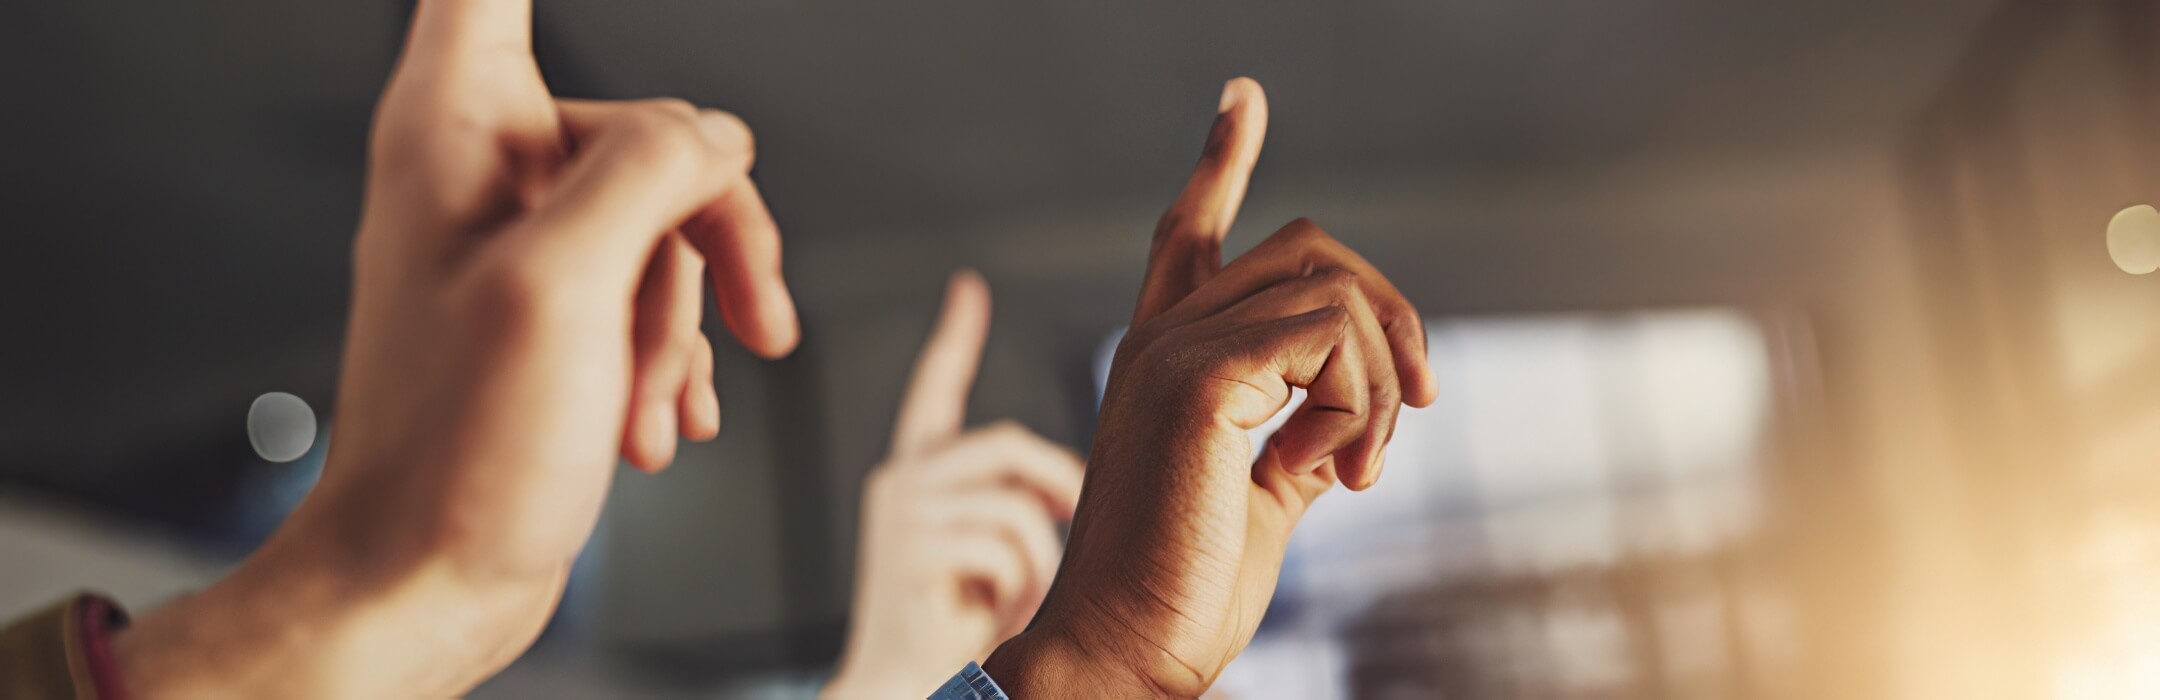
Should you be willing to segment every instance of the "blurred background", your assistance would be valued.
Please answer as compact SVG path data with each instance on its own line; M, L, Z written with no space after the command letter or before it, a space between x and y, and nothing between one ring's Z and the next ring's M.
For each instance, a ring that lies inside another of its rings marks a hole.
M1380 488L1326 496L1301 531L1262 635L1219 686L1232 698L2160 698L2160 356L2160 278L2124 275L2108 259L2104 232L2117 210L2160 201L2160 4L2146 0L1660 0L1000 3L959 0L541 0L536 41L551 84L565 96L676 96L741 114L759 133L758 178L782 225L807 336L794 357L767 363L720 342L724 434L654 478L625 471L560 614L534 651L476 698L805 698L837 655L849 605L859 478L881 458L906 373L953 267L984 270L998 310L972 417L1011 417L1079 450L1090 441L1101 356L1130 310L1154 217L1183 183L1227 77L1257 76L1273 104L1272 133L1230 252L1306 215L1378 263L1428 315L1444 393L1438 406L1405 415ZM306 398L335 433L334 394L368 119L412 8L403 0L108 0L10 4L0 11L0 179L0 285L0 618L89 586L141 611L211 580L250 551L309 486L322 453L277 466L255 457L243 426L250 400L274 390Z

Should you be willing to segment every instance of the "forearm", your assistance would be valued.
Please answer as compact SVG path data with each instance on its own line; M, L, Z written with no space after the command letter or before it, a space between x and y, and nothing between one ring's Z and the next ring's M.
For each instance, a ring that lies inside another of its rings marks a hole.
M114 639L114 657L132 695L147 698L232 696L238 694L267 696L319 690L331 681L322 650L339 645L352 627L343 609L353 600L340 581L287 558L259 555L213 585L144 615Z
M309 529L305 515L297 514L272 540L231 574L207 588L144 615L113 640L115 660L132 695L141 698L248 697L360 698L455 695L508 660L480 634L504 606L530 604L522 595L467 596L443 566L419 563L393 567L355 555L333 531ZM543 581L533 595L549 595Z

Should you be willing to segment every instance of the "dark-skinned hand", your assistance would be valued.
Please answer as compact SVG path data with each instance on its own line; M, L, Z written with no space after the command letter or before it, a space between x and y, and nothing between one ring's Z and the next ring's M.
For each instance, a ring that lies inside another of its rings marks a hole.
M1296 220L1226 266L1219 254L1259 155L1268 112L1259 85L1241 78L1228 84L1204 155L1182 195L1161 219L1132 326L1115 353L1067 553L1045 603L1028 631L999 648L985 668L1017 698L1199 697L1250 641L1273 595L1288 538L1309 504L1339 481L1357 491L1376 483L1400 407L1429 405L1437 396L1418 312L1377 269L1309 221ZM1307 399L1255 457L1247 434L1287 406L1293 386L1307 389Z

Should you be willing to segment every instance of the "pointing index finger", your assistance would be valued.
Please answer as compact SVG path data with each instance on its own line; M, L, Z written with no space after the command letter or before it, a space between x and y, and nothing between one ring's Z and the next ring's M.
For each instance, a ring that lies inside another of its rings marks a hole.
M532 0L421 0L416 10L407 51L409 56L427 59L448 67L469 66L478 61L506 57L531 62Z
M1265 96L1257 82L1241 76L1225 84L1217 118L1201 158L1182 193L1158 223L1134 323L1138 326L1170 307L1207 281L1220 267L1220 249L1239 209L1264 142L1268 113Z
M991 303L988 288L980 273L964 268L951 277L936 326L924 346L902 402L896 423L892 449L894 454L917 454L960 432L964 424L966 404L989 330Z

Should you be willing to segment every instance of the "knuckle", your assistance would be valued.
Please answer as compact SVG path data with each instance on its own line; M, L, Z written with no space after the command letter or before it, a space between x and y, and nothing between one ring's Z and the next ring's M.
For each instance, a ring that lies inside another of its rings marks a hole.
M677 177L685 176L695 171L701 165L696 137L679 128L665 127L641 130L628 153L631 165L645 171L661 173Z
M985 429L986 434L999 439L1006 440L1023 439L1031 436L1030 431L1022 424L1012 418L1004 418L993 423Z
M1312 285L1316 295L1346 312L1352 309L1369 306L1364 290L1362 281L1355 272L1339 267L1320 267L1307 274L1307 283Z
M1192 378L1216 374L1217 370L1229 364L1233 353L1220 342L1201 342L1197 341L1169 343L1143 359L1148 365L1162 368L1174 380L1181 378Z
M1332 325L1329 334L1338 344L1353 332L1355 321L1351 311L1346 305L1338 304L1325 309L1324 316Z
M755 140L754 131L738 115L722 110L703 110L698 116L717 144L728 149L737 150L746 158L754 160L755 154Z
M1310 243L1320 241L1332 240L1328 233L1312 219L1304 217L1300 217L1290 222L1283 227L1282 232L1285 237L1293 241Z
M1367 294L1365 286L1359 278L1353 274L1348 276L1337 287L1339 295L1345 306L1361 309L1374 309L1370 298Z
M1307 273L1316 283L1344 294L1358 293L1360 289L1360 280L1355 272L1343 267L1322 265L1316 261L1307 263L1312 269Z
M1328 232L1310 219L1299 218L1284 226L1270 242L1298 251L1301 256L1308 259L1330 260L1343 256L1348 250Z
M670 97L646 100L639 103L641 109L657 119L665 119L685 124L694 124L700 110L694 105L683 99Z
M701 150L705 145L694 118L685 119L666 106L635 110L626 125L629 131L629 155L638 167L673 173L686 172L699 164Z
M1357 324L1356 317L1348 306L1344 304L1336 304L1327 309L1325 315L1326 321L1330 323L1328 337L1332 338L1335 345L1340 345L1357 332Z

